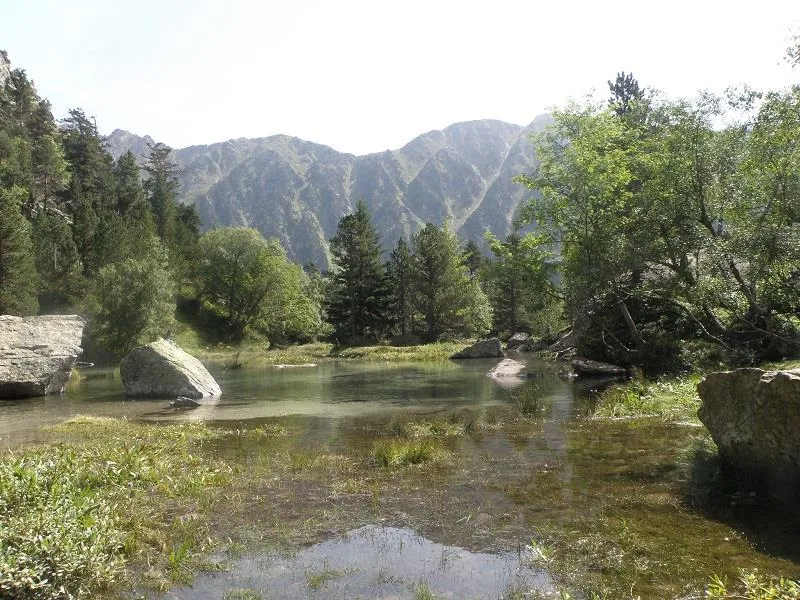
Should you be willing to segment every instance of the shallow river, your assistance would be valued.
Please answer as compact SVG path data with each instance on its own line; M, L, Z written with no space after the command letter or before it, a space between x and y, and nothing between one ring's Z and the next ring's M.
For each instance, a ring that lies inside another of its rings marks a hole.
M415 484L414 480L384 494L373 520L361 504L337 503L326 491L320 499L295 497L286 505L262 497L259 514L302 516L304 509L341 511L345 527L320 532L317 545L305 545L288 555L273 551L227 558L228 571L199 574L192 588L173 588L166 598L469 598L534 597L531 591L553 592L551 580L532 559L531 540L556 541L562 552L574 553L574 569L596 582L612 581L611 594L622 589L648 599L685 597L715 573L735 578L739 567L800 577L800 521L795 510L777 509L757 494L732 488L720 476L705 430L695 423L619 422L589 419L591 386L562 381L549 366L532 360L528 367L536 376L512 390L485 376L496 361L392 364L332 361L315 367L211 369L224 391L219 401L190 410L170 409L167 399L126 401L117 370L92 368L79 371L63 396L0 403L0 446L12 447L47 440L46 426L79 414L159 421L206 420L227 428L269 422L288 426L292 448L317 452L365 452L388 419L490 419L493 412L519 416L450 441L456 465ZM244 463L255 458L234 447L219 448Z

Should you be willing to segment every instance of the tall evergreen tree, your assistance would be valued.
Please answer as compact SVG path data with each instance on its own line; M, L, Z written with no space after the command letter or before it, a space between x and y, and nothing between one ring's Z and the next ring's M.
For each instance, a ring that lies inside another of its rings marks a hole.
M413 257L409 247L405 240L400 238L395 248L392 252L386 268L389 298L389 315L393 325L400 335L406 336L412 333L414 320L413 291Z
M21 206L27 195L25 188L13 187L0 190L0 314L25 315L35 314L38 308L36 293L37 272L34 265L30 226L21 212Z
M380 256L381 250L378 233L373 225L365 203L358 201L355 212L342 218L339 222L336 236L330 240L330 249L338 269L333 276L332 292L328 307L330 321L341 335L350 338L379 334L385 325L385 316L387 296Z
M159 143L154 145L149 145L150 153L144 168L148 175L144 185L146 196L150 204L155 221L157 233L163 242L168 245L174 241L176 232L178 176L179 171L177 165L171 158L171 148Z
M33 237L35 253L36 267L40 277L39 302L42 309L48 312L74 306L80 301L86 285L82 272L78 251L73 240L71 227L63 214L42 209L37 212L33 222Z
M415 307L425 321L425 339L433 341L443 334L463 334L482 333L491 326L491 310L487 299L477 281L470 279L457 236L445 225L441 229L428 222L423 229L413 236Z

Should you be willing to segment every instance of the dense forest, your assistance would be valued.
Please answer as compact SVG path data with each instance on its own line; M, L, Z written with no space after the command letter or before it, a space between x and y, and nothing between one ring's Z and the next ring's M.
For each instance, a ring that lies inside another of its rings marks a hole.
M177 168L167 147L155 143L146 158L127 153L113 161L93 119L77 108L58 122L24 70L10 68L0 84L0 314L79 313L88 316L86 348L93 360L119 358L133 347L178 328L194 328L207 343L253 340L279 344L328 338L343 344L427 341L523 331L552 338L569 326L580 332L580 353L650 370L681 369L704 362L745 364L796 355L800 346L800 88L764 93L744 89L719 98L705 93L692 100L670 100L642 87L631 74L620 73L609 85L611 98L601 104L573 104L554 112L555 125L532 139L540 165L516 180L531 189L531 199L518 210L516 231L504 239L485 234L492 257L483 256L474 241L460 241L447 225L428 224L409 239L381 240L362 201L341 222L329 245L336 267L330 273L292 263L279 243L247 228L218 228L203 233L195 207L178 203Z

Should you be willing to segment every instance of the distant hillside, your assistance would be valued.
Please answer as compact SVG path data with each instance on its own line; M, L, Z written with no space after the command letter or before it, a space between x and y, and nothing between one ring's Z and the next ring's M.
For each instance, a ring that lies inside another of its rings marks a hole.
M447 220L462 238L479 241L487 228L502 237L509 232L517 208L530 192L511 181L516 174L532 170L535 156L528 135L542 130L552 119L544 114L525 127L492 120L463 122L419 136L400 149L362 156L341 153L329 147L282 135L256 139L240 139L204 146L196 146L175 150L173 155L181 170L181 200L196 203L205 229L220 225L244 225L256 228L266 236L279 238L291 258L301 263L312 262L325 269L330 263L327 242L335 233L339 219L350 212L359 198L368 204L385 248L392 249L400 237L408 237L429 221L440 224ZM146 156L151 139L117 129L107 138L110 152L116 157L130 149L139 156Z

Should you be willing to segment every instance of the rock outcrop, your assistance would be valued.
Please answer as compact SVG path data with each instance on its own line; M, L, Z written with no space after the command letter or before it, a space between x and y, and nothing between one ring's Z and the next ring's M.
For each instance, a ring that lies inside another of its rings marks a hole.
M0 317L0 398L22 398L62 393L77 358L82 353L81 340L85 321L77 315L51 315L31 317L20 317L4 315Z
M742 472L759 483L766 483L774 496L786 497L800 491L800 377L800 370L766 372L760 369L750 368L727 372L710 373L697 387L702 402L698 415L708 429L718 447L720 456L726 467Z
M120 363L120 372L126 395L136 397L172 397L181 396L193 399L218 396L222 393L219 385L199 360L184 351L172 341L163 339L159 340L133 350Z
M500 340L497 338L488 338L490 339L479 340L470 346L452 355L450 359L466 359L489 358L495 358L504 356Z
M518 361L511 359L504 359L489 371L487 375L494 378L512 377L519 378L524 378L528 377L527 369L526 365Z
M531 338L529 334L525 333L516 333L508 339L506 346L507 350L512 351L517 349L522 348L529 344Z
M621 376L626 374L626 369L622 367L612 364L588 359L580 357L575 357L571 362L572 368L577 376L582 377L600 377Z

